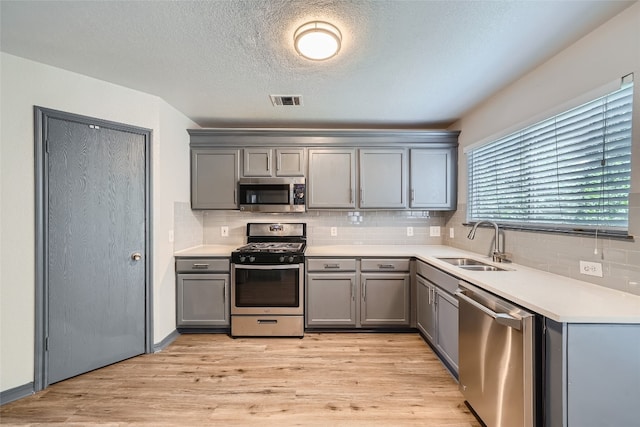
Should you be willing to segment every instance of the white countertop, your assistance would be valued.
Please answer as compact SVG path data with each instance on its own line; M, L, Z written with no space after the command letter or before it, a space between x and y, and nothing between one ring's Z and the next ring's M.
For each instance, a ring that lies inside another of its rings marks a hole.
M174 254L175 257L230 257L232 251L236 250L240 245L202 245L178 251L177 250Z
M437 259L437 257L462 256L477 259L492 265L491 259L477 254L446 246L434 245L388 245L382 246L360 245L336 245L334 246L308 246L305 252L305 257L415 257L457 277L558 322L575 323L615 323L640 324L640 296L638 296L512 263L495 264L508 271L490 272L465 270ZM228 256L236 247L217 245L206 245L177 252L174 256Z

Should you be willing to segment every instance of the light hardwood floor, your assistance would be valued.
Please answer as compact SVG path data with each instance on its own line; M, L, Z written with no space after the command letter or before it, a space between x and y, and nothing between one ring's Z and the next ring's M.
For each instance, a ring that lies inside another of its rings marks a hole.
M53 385L35 395L0 407L0 424L5 425L151 425L202 426L206 425L313 426L480 426L466 406L457 384L418 334L356 333L307 333L304 338L233 338L220 334L183 334L164 351L127 360Z

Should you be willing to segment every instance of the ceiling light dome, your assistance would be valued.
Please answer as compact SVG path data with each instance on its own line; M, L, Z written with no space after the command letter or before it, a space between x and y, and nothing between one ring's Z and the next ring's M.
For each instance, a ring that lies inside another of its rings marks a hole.
M339 51L341 46L342 36L338 28L329 23L320 21L312 21L301 26L294 32L294 43L296 51L302 56L311 60L323 60L328 59L336 55Z

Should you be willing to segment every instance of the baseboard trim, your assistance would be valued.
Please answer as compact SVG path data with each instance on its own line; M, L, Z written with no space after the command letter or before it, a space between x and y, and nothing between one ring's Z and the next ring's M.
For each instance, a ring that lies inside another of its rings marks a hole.
M0 392L0 406L31 395L35 393L34 388L34 383L32 382L17 387Z
M178 338L180 334L177 330L174 330L161 341L158 343L154 344L153 348L153 352L156 353L161 351L171 344L174 340Z

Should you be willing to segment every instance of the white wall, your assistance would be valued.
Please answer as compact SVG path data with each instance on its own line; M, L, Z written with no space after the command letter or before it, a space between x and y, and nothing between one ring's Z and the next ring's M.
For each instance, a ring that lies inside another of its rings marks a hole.
M3 53L0 53L1 102L0 199L1 210L0 225L0 352L0 390L6 390L32 382L34 378L34 299L35 291L34 260L35 256L34 237L34 105L152 129L153 133L152 155L153 159L154 227L154 342L158 342L175 329L172 246L167 237L173 222L173 202L188 199L188 136L185 129L196 125L157 97Z
M635 73L632 184L630 199L630 234L640 235L640 3L637 3L490 98L451 127L462 131L460 136L459 175L459 211L446 221L448 227L456 228L456 239L445 238L445 244L481 252L489 249L492 233L480 233L473 243L465 238L467 232L460 224L466 220L467 178L466 156L462 153L465 147L509 133L517 128L557 113L559 106L565 106L592 91L629 73ZM634 242L600 239L602 249L598 256L593 255L595 239L544 234L507 231L505 237L508 252L513 252L516 262L632 293L640 294L640 237ZM578 269L578 259L603 262L606 277L596 278L580 275Z

